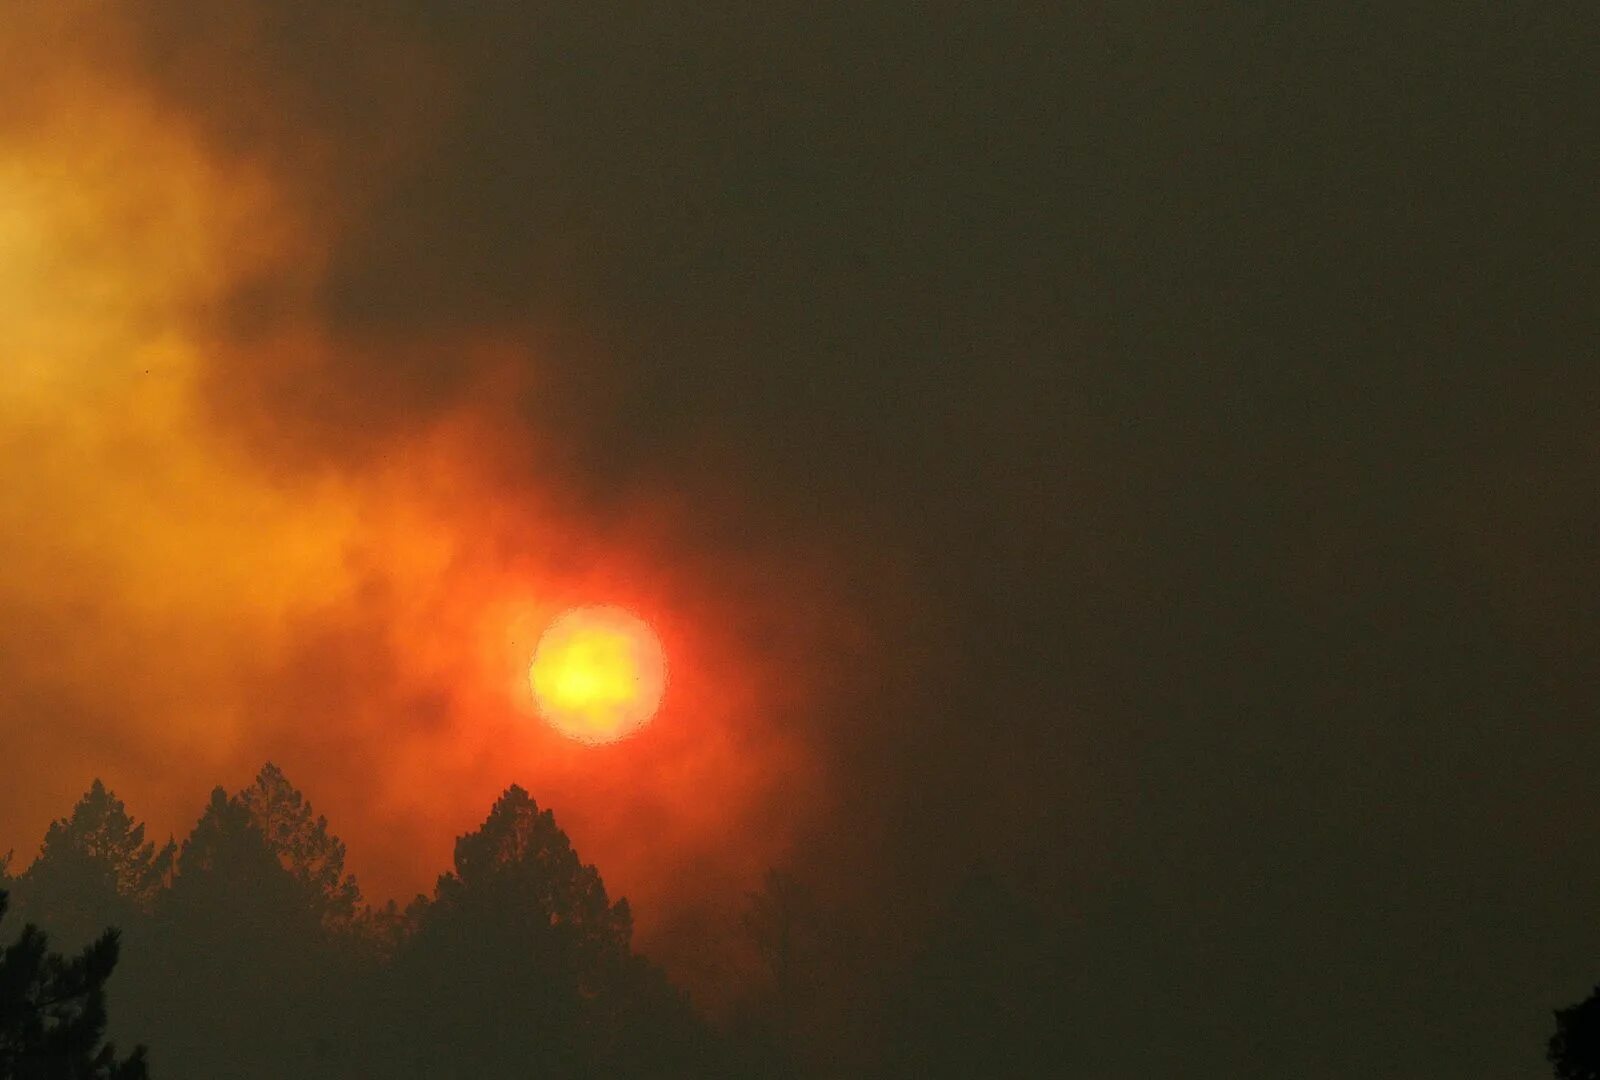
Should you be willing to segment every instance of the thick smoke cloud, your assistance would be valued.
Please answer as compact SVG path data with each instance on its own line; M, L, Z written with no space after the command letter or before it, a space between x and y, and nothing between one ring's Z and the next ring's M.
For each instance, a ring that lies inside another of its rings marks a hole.
M1595 752L1594 570L1593 244L1576 99L1596 41L1591 19L1417 8L1406 14L957 5L468 4L157 3L60 5L23 23L3 87L7 262L7 347L54 364L0 400L9 454L4 685L8 743L39 764L36 783L0 794L0 820L36 834L98 770L153 820L179 827L210 783L276 754L349 839L359 869L391 892L420 886L500 785L523 778L686 960L768 861L791 863L842 904L916 922L967 867L987 862L1076 920L1089 1071L1282 1076L1281 1057L1324 1062L1324 1075L1445 1075L1534 1061L1547 1007L1582 994L1596 941L1573 898L1593 892L1583 794ZM621 752L599 773L507 709L517 656L505 631L597 590L656 609L687 681L649 761ZM672 842L646 846L627 825L655 810Z
M814 739L870 782L845 784L878 805L911 806L996 752L1053 792L1063 700L1040 682L1054 619L1073 577L1103 591L1113 545L1064 523L1111 493L1129 469L1099 449L1101 420L1071 400L1069 344L1069 311L1048 278L1073 227L1107 232L1092 205L1061 218L1060 188L1074 167L1062 139L1073 127L1101 139L1112 121L1058 83L1054 45L1004 24L925 23L911 11L718 12L687 6L624 10L490 6L451 15L425 8L376 23L325 12L306 21L249 5L227 13L176 5L139 20L151 81L225 153L265 157L303 198L327 250L313 274L247 282L218 326L226 345L206 376L215 415L272 460L305 469L380 455L387 439L454 413L486 378L504 393L496 466L554 485L584 513L615 519L639 493L679 500L686 548L729 553L766 547L775 583L800 548L845 529L835 588L879 639L905 643L861 659L860 697L817 705L840 714ZM897 767L908 751L897 732L949 695L950 665L931 651L974 626L977 647L1014 619L1045 656L962 679L978 687L996 679L1014 730L998 741L982 726L950 716L909 755L934 757L952 777ZM924 596L913 606L882 578L896 564ZM977 34L977 68L948 51L965 33ZM1067 547L1066 579L1032 573ZM1109 60L1086 26L1074 28L1097 65ZM971 793L1003 810L1012 797L979 783ZM905 719L863 723L885 709Z

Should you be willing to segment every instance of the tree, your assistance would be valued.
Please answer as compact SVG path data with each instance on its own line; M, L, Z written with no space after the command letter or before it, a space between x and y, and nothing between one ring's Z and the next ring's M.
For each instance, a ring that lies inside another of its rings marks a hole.
M139 1030L161 1046L163 1058L177 1075L246 1077L315 1076L326 1017L329 951L320 913L300 881L285 869L243 803L217 788L179 853L172 885L157 907L147 962L137 970L142 993L134 1011Z
M351 924L348 941L352 945L355 957L368 963L387 963L393 961L409 938L415 933L429 904L428 897L418 895L403 909L393 898L380 907L365 906L357 913Z
M299 882L324 923L333 926L347 925L354 916L361 897L356 879L344 872L345 845L329 831L326 817L314 816L312 806L277 766L269 762L260 770L253 784L235 796L286 870Z
M220 787L214 789L204 812L179 852L173 884L166 897L165 916L188 923L188 933L240 942L278 939L287 929L302 934L318 917L296 878L283 865L241 800L228 798Z
M74 945L87 941L108 924L123 925L148 913L171 874L176 846L171 840L160 848L145 840L145 826L132 820L123 803L97 779L65 818L56 820L48 827L40 855L17 882L21 905L32 921L42 923Z
M1600 1080L1600 986L1597 986L1587 999L1555 1012L1556 1030L1548 1044L1547 1057L1558 1080Z
M389 1072L442 1077L641 1075L699 1075L703 1035L684 998L631 947L631 916L626 901L611 902L595 867L583 864L549 811L542 811L524 789L513 786L496 802L482 827L456 841L454 871L440 876L432 902L414 910L417 927L394 965L389 994L400 1037Z
M743 926L756 946L768 974L781 997L790 994L797 978L798 954L804 926L809 922L812 903L808 893L792 876L776 869L768 869L761 890L747 894L748 907L742 919Z
M115 967L119 951L119 932L109 929L77 956L69 959L49 951L47 937L36 926L27 925L16 942L0 952L0 1077L17 1080L146 1080L145 1050L139 1046L128 1059L117 1060L113 1044L103 1042L107 1020L105 985ZM0 920L5 916L9 897L0 891Z
M808 891L793 877L776 869L768 869L761 890L747 894L747 907L741 921L745 932L755 946L766 976L770 1004L762 1011L767 1015L765 1038L771 1042L770 1059L765 1070L783 1073L793 1072L798 1051L796 1043L798 1015L811 988L812 976L808 945L814 926L815 904Z
M455 850L455 872L440 876L436 902L446 908L505 901L539 925L559 932L573 942L588 959L595 960L628 948L632 928L631 915L626 899L611 905L596 867L582 864L550 810L541 811L526 790L513 784L494 805L483 827L458 839Z

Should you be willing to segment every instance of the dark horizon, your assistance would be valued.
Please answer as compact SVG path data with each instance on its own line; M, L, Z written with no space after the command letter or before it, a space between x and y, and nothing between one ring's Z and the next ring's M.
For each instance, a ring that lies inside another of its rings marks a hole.
M282 771L268 762L249 786L231 794L219 786L183 842L147 840L146 826L99 780L47 832L38 857L22 868L0 859L0 916L20 912L18 944L0 951L0 1078L68 1075L117 1080L196 1076L339 1078L359 1075L720 1077L1040 1075L1066 1067L1072 1056L1058 1018L1071 981L1062 926L1014 883L975 869L927 925L887 910L867 925L785 870L770 867L744 896L736 919L699 928L700 939L737 964L719 971L721 999L697 999L636 949L632 904L607 890L601 872L573 848L554 814L517 784L504 789L482 822L456 839L453 860L429 891L402 904L370 902L347 869L344 842Z

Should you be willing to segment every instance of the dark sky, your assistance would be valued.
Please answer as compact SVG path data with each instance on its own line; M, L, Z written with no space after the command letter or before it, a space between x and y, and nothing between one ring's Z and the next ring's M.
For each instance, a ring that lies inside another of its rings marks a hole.
M1600 468L1594 67L1600 19L1592 5L1184 5L407 3L292 5L164 0L118 9L115 51L156 98L194 124L207 153L260 167L321 231L316 274L259 273L234 283L212 312L203 387L211 421L248 454L293 479L360 466L402 433L456 410L491 365L529 369L494 439L497 471L554 486L574 516L622 530L640 492L671 494L677 550L750 555L785 593L777 550L827 550L835 602L871 629L801 726L840 800L795 842L794 865L850 896L926 908L972 864L999 866L1069 920L1085 1076L1274 1077L1538 1075L1551 1012L1600 981L1600 811L1596 810ZM270 343L310 323L330 345L294 366L273 362Z

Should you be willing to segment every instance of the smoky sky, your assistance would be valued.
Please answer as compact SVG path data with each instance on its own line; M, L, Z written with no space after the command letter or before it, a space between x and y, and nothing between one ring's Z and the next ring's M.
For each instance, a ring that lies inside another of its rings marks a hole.
M971 866L1012 873L1070 927L1085 1075L1292 1076L1537 1074L1550 1012L1600 978L1595 837L1597 367L1592 69L1600 21L1582 5L1358 5L1326 10L1130 5L436 3L287 5L166 1L129 8L128 47L144 79L224 157L264 163L317 221L327 262L308 283L266 272L240 285L215 314L206 396L216 428L293 479L383 454L386 440L450 412L489 363L464 340L532 373L507 406L528 437L497 442L501 469L549 475L583 515L623 522L634 493L667 491L684 506L682 540L710 556L823 544L873 643L802 727L846 795L801 844L796 863L881 919L927 908ZM330 347L288 373L258 344L306 317L327 330Z

